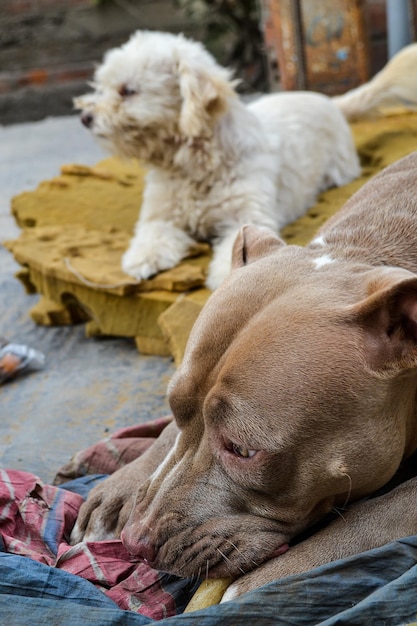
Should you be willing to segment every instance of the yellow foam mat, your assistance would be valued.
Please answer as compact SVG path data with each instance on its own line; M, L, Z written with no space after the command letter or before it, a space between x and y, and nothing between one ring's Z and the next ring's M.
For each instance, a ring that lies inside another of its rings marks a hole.
M22 232L18 239L4 243L23 269L17 275L29 293L38 292L43 296L30 313L36 323L46 325L85 323L87 336L106 335L134 337L139 350L144 353L173 356L176 363L180 363L191 327L210 293L203 285L211 251L206 245L197 245L180 265L149 280L136 283L120 270L120 258L127 245L137 219L144 185L144 171L137 162L107 159L92 167L77 165L63 165L59 176L41 183L36 190L18 195L12 200L12 212ZM398 111L376 119L352 123L352 130L363 168L361 177L346 186L329 190L321 194L317 202L305 216L283 229L282 235L288 243L305 244L325 221L367 180L386 166L417 149L417 114Z

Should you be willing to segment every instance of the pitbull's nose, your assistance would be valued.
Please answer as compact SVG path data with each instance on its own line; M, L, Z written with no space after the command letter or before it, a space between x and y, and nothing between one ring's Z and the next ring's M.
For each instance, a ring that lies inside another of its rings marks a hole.
M128 552L134 556L139 558L146 563L151 564L156 559L157 550L148 537L147 537L141 533L136 525L132 525L124 528L121 534L121 539L124 546Z
M94 118L92 114L90 113L82 113L81 118L80 118L83 125L87 127L87 128L91 128Z

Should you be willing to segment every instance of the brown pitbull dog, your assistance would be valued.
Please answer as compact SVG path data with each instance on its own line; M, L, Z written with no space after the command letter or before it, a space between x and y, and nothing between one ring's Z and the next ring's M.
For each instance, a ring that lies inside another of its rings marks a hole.
M368 549L417 532L417 479L405 483L389 494L347 506L381 489L417 447L416 397L417 380L417 152L383 171L355 194L335 217L331 218L307 247L286 245L271 232L248 226L242 229L233 249L233 271L209 300L193 328L182 363L169 386L169 398L175 420L144 456L125 467L94 489L81 510L71 541L102 539L119 534L129 552L149 563L154 568L182 576L238 578L223 598L227 600L274 579ZM288 550L290 540L332 511L342 508L342 518Z

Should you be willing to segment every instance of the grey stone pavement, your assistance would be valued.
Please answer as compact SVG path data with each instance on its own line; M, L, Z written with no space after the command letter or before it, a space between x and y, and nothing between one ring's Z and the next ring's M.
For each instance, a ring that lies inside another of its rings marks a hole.
M51 481L55 473L76 451L94 443L116 429L165 415L169 410L165 392L168 381L175 369L171 359L140 355L130 339L85 339L83 326L57 327L41 327L34 324L28 314L38 296L28 296L14 274L19 267L1 242L18 237L19 230L10 214L10 199L18 193L36 188L39 182L57 175L62 164L68 163L93 164L106 156L79 122L75 115L10 126L0 126L0 334L15 343L21 343L42 351L47 359L43 370L22 375L0 386L0 467L24 470L35 473L45 481Z

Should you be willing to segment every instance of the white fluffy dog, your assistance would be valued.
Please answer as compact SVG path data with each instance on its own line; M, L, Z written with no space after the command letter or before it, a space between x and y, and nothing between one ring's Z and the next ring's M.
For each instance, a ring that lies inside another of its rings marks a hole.
M347 121L388 100L395 99L405 102L417 102L417 44L405 48L369 83L342 96L331 98L317 93L297 92L268 95L247 106L237 97L230 71L217 64L201 44L170 33L139 31L124 45L108 52L94 75L94 93L75 99L75 106L82 110L81 120L111 152L121 156L138 158L149 168L140 215L129 247L122 259L122 270L138 280L145 279L160 271L173 267L184 258L195 241L209 241L214 247L206 285L214 290L229 272L233 242L240 227L249 223L276 231L303 214L314 202L318 193L328 187L343 185L359 175L360 166Z

